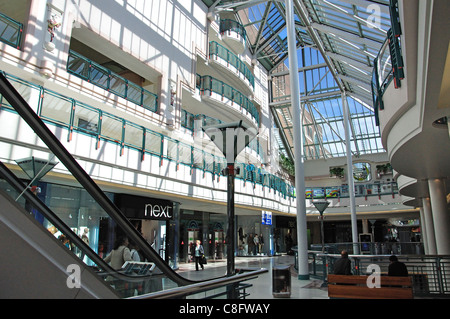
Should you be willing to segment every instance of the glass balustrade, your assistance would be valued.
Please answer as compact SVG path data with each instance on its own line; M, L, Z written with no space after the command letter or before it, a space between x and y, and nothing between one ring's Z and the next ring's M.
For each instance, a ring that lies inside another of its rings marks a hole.
M259 126L259 111L251 101L243 94L224 82L207 75L203 76L197 75L197 79L196 84L197 87L203 95L212 95L212 93L218 94L222 99L226 99L235 103L247 111L256 122Z
M73 51L70 51L67 66L67 71L89 82L129 101L145 108L153 112L157 111L158 96L143 88L100 65Z
M249 82L254 90L255 84L255 80L254 76L251 71L244 62L240 60L240 58L230 51L218 43L214 41L209 43L209 51L210 59L216 58L220 58L228 64L232 66L239 71L239 73L243 75Z
M29 104L45 122L66 129L67 140L71 139L73 132L90 135L98 141L102 140L121 145L121 156L125 147L140 151L142 156L147 155L155 156L160 160L167 159L192 168L196 168L219 176L226 163L224 158L207 153L190 145L183 143L119 117L113 115L63 95L15 77L7 75L7 78L26 100L35 102ZM240 171L237 178L254 183L261 186L271 188L286 197L295 197L295 188L278 176L269 173L260 167L250 171L247 164L239 163ZM398 186L395 182L381 183L355 184L355 195L359 197L393 195L398 193ZM305 197L309 199L328 198L342 198L349 197L348 186L344 185L337 187L319 187L307 188ZM0 94L0 110L14 111L7 101ZM184 112L190 122L196 117ZM163 143L170 145L168 152L164 150ZM212 118L202 117L203 121L214 121ZM258 149L256 142L249 146Z
M0 41L1 41L15 48L20 49L21 47L22 35L23 31L23 27L22 23L18 22L4 14L0 13Z

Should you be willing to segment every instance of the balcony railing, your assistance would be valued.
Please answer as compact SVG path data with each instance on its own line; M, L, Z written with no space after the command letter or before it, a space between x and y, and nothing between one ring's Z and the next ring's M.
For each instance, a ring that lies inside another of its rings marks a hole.
M21 48L22 35L23 31L23 27L22 23L16 21L10 18L4 14L0 12L0 41L1 41L17 49Z
M161 163L165 159L219 176L226 165L225 158L215 156L195 147L170 138L162 134L113 115L71 98L12 76L7 75L8 79L23 97L30 99L36 96L38 100L35 108L37 114L47 123L61 127L67 130L67 140L70 141L74 131L91 136L97 140L96 146L98 149L100 140L120 145L121 156L126 148L134 149L141 152L143 160L146 154L159 158ZM256 186L267 187L285 197L295 197L295 188L280 177L269 173L262 168L249 169L247 164L237 162L236 166L240 167L240 172L237 177ZM391 195L393 196L398 193L397 183L362 184L355 185L355 193L356 197ZM339 187L320 187L308 188L304 198L310 199L329 198L344 198L349 196L347 185ZM0 94L0 110L14 111L5 98ZM163 144L168 144L166 153Z
M226 167L226 159L207 153L203 150L173 139L164 135L76 100L18 78L8 75L8 79L24 98L28 99L36 97L38 100L33 107L40 118L45 122L67 130L67 141L71 140L74 131L83 134L88 135L97 140L96 147L97 149L101 140L120 145L120 156L124 153L125 148L133 149L141 152L141 160L146 155L157 157L162 165L164 159L190 167L191 171L197 169L210 173L214 176L220 176L222 169ZM246 174L246 164L240 163L241 172L238 178L255 182L263 187L268 187L285 198L294 196L294 188L282 179L263 170L256 170L255 176ZM0 93L0 110L14 111L5 98ZM165 152L163 145L168 145Z
M384 110L383 96L387 88L393 79L396 90L401 87L401 82L404 78L404 66L400 42L401 28L397 0L392 0L390 4L391 22L392 27L387 32L388 36L374 61L374 67L372 75L372 92L375 114L376 125L379 126L379 110Z
M200 90L201 94L205 95L214 93L218 94L223 98L225 98L235 103L245 110L251 115L259 126L259 114L258 110L250 100L242 93L236 90L231 86L225 83L210 76L203 76L197 75L196 87Z
M220 124L223 122L219 120L202 114L195 115L182 109L181 116L181 125L190 131L194 131L195 127L194 122L197 121L201 121L201 125L204 126ZM262 160L265 159L265 156L263 148L257 139L253 139L247 147L258 154Z
M254 76L251 71L244 62L241 61L239 57L221 45L216 42L212 41L209 46L209 51L210 59L213 57L222 59L229 65L230 65L237 69L249 82L253 89L255 85L255 80Z
M235 32L241 36L245 43L246 39L247 35L246 36L246 31L243 25L236 21L228 19L222 19L220 22L220 33L223 34L231 31Z
M157 95L150 92L102 66L73 51L70 51L67 66L67 71L85 80L129 101L153 112L157 112Z

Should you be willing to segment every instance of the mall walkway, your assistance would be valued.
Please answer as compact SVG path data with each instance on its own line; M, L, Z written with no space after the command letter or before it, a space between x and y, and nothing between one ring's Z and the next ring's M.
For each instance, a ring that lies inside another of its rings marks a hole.
M235 261L236 269L241 267L258 268L265 268L269 271L256 279L249 281L253 286L246 291L251 294L246 299L274 299L272 292L272 271L273 267L283 267L293 265L294 261L294 256L283 255L274 257L236 257ZM291 299L328 299L327 288L320 288L321 281L313 279L307 280L297 280L297 273L291 272ZM226 274L226 259L219 261L209 261L204 270L195 271L195 263L186 263L180 264L178 273L184 277L194 280L203 280L217 278Z

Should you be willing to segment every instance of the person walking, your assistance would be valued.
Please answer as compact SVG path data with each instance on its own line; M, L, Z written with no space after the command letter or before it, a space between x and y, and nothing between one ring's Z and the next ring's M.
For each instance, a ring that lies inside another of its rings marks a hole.
M199 269L199 263L203 271L204 267L202 261L202 260L204 256L204 249L202 245L200 240L196 240L196 245L194 251L194 256L196 271L200 270Z

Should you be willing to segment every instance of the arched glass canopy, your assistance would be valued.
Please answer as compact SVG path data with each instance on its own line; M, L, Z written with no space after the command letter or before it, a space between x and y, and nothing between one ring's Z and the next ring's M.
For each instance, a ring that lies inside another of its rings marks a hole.
M351 149L354 156L385 152L381 142L380 130L376 125L371 86L373 63L386 39L388 30L391 26L389 0L293 0L297 43L298 69L304 136L304 159L309 160L346 156L343 107L343 98L347 99L349 108ZM236 19L244 26L247 36L247 44L251 53L269 72L270 86L270 106L279 130L279 138L280 150L287 156L293 158L294 141L293 136L291 99L289 84L288 42L287 37L284 1L265 1L257 0L239 1L217 0L203 0L211 12L226 14L234 14Z

